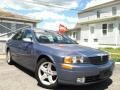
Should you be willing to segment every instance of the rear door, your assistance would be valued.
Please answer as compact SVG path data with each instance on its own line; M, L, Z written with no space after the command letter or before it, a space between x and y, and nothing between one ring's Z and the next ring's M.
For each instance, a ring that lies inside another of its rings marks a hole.
M15 61L18 61L20 58L19 54L20 56L20 49L21 43L20 43L22 39L23 31L19 31L11 40L11 42L9 46L10 46L10 50L12 55L12 59Z

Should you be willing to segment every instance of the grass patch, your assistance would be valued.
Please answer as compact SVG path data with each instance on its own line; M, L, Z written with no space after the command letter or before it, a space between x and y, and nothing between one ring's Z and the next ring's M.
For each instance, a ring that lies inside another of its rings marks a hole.
M111 53L119 53L120 55L120 48L99 48L102 50L107 51Z
M111 54L111 57L113 61L120 62L120 55Z
M106 51L111 54L111 57L113 61L115 61L120 62L120 48L100 48L100 50L105 51Z

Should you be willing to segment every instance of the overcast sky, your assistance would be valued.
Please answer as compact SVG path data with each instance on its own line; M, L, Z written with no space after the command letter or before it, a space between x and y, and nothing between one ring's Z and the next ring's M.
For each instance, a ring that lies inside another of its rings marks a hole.
M40 21L42 22L38 23L37 27L43 28L46 29L54 30L58 30L59 23L60 24L62 24L68 27L69 29L74 27L78 20L77 15L77 13L81 11L83 9L88 8L92 6L100 4L106 2L111 1L113 0L0 0L0 6L1 8L11 12L20 14L28 16L34 19L42 20Z

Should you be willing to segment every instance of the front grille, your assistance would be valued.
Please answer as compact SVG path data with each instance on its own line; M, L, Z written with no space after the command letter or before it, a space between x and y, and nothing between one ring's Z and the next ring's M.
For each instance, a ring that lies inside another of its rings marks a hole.
M104 64L108 62L109 56L107 55L103 56L98 56L92 57L88 57L89 59L89 61L91 64L98 65Z
M98 80L102 80L99 78L99 75L95 76L86 77L86 83L95 82L100 81Z

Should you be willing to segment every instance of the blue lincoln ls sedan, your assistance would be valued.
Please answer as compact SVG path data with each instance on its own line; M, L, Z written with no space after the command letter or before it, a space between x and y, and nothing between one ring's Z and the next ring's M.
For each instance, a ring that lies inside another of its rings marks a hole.
M13 61L30 70L34 72L40 86L47 88L53 88L57 86L60 83L64 84L81 85L96 83L103 81L109 78L112 74L114 67L114 62L111 61L109 57L108 53L95 49L83 46L78 45L76 42L69 38L63 35L59 34L55 32L37 29L25 29L27 30L22 30L17 32L10 40L8 40L6 48L7 61L8 65L13 63Z

